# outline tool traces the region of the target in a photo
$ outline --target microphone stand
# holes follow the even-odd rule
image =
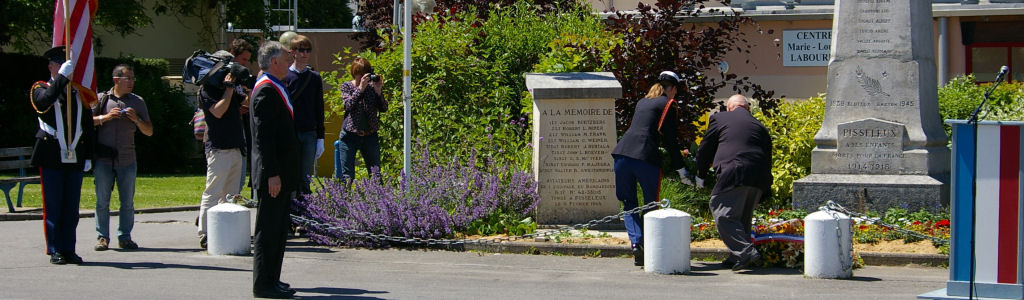
[[[996,82],[985,93],[982,101],[971,114],[967,122],[973,129],[973,168],[974,176],[972,180],[971,222],[970,245],[970,264],[969,287],[969,299],[974,299],[975,295],[976,259],[975,240],[977,228],[976,229],[977,203],[977,191],[978,171],[977,160],[979,117],[982,107],[986,104],[992,93],[1002,81],[1002,76],[997,76]]]

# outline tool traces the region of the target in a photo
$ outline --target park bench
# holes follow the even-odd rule
[[[40,184],[40,176],[28,176],[26,169],[31,168],[31,163],[32,147],[17,147],[15,148],[0,148],[0,171],[18,169],[17,177],[7,178],[0,178],[0,189],[2,189],[6,197],[6,202],[10,212],[15,212],[10,194],[10,190],[15,187],[19,187],[17,203],[17,207],[22,207],[22,198],[24,186],[30,184]]]

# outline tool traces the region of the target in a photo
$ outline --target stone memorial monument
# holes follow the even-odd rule
[[[526,85],[533,98],[532,166],[534,177],[538,183],[538,193],[541,200],[537,207],[537,222],[541,224],[576,224],[618,213],[620,209],[615,193],[613,163],[611,152],[616,143],[615,99],[621,97],[622,92],[621,85],[611,73],[560,73],[556,74],[526,74]]]
[[[828,66],[828,83],[825,114],[821,127],[815,137],[816,148],[812,152],[812,174],[793,183],[793,207],[812,211],[831,199],[851,210],[883,212],[890,207],[901,207],[913,211],[921,209],[936,211],[948,204],[949,192],[950,153],[938,111],[936,72],[931,1],[853,0],[836,0],[835,4],[831,60]]]

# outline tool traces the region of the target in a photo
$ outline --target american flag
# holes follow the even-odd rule
[[[95,78],[94,59],[92,36],[92,21],[97,9],[97,0],[57,0],[55,5],[52,47],[65,45],[71,54],[70,60],[75,62],[74,72],[71,79],[72,85],[79,91],[80,98],[88,107],[97,101],[96,91],[97,85]],[[65,17],[68,21],[65,28]],[[70,39],[70,44],[65,39]]]

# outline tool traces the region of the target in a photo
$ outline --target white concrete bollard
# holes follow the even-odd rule
[[[251,242],[250,233],[251,222],[249,209],[239,205],[231,203],[221,203],[209,209],[207,213],[208,224],[207,235],[207,242],[208,246],[207,250],[210,255],[249,255]]]
[[[648,213],[644,216],[644,270],[649,273],[670,274],[690,272],[690,227],[692,220],[692,216],[679,210],[668,208],[670,209],[662,209]]]
[[[811,278],[852,278],[852,249],[851,218],[841,213],[836,213],[836,217],[829,213],[823,211],[819,211],[808,215],[805,219],[804,248],[804,276]],[[839,228],[837,233],[837,223]]]

